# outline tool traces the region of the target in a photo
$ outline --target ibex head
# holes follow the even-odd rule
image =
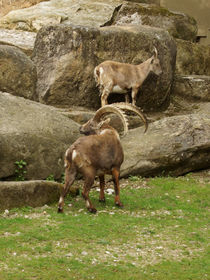
[[[122,110],[130,111],[138,115],[143,121],[145,125],[145,133],[146,131],[148,126],[146,117],[143,114],[138,108],[130,104],[126,103],[115,103],[111,105],[106,105],[98,110],[96,112],[93,118],[92,118],[87,122],[80,127],[80,133],[87,135],[96,134],[100,134],[101,130],[110,127],[109,125],[110,119],[105,119],[104,121],[104,117],[111,113],[113,113],[117,115],[121,119],[123,126],[124,130],[123,135],[124,136],[127,134],[128,130],[128,125],[126,117],[123,111]]]
[[[87,122],[80,127],[80,133],[87,135],[95,134],[99,134],[101,130],[108,126],[110,119],[105,119],[104,121],[104,117],[109,114],[112,113],[116,114],[121,119],[124,129],[124,135],[126,134],[128,130],[128,126],[126,118],[123,112],[118,108],[112,105],[107,105],[96,111],[96,112],[93,118],[92,118]]]

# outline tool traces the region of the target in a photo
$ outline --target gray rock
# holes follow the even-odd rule
[[[193,115],[178,116],[170,117],[151,123],[148,130],[144,135],[143,128],[137,128],[130,131],[122,141],[125,155],[124,162],[121,169],[121,176],[138,175],[146,176],[165,175],[169,174],[177,176],[192,171],[204,169],[210,167],[210,115],[203,115],[191,114]]]
[[[100,0],[95,1],[93,0],[64,0],[60,1],[54,0],[43,2],[36,5],[32,6],[28,8],[17,10],[12,11],[0,19],[0,27],[11,29],[17,29],[27,31],[37,32],[41,27],[52,24],[58,24],[62,23],[67,24],[75,24],[89,26],[101,26],[111,18],[114,8],[121,4],[123,0],[108,0],[104,1]]]
[[[188,99],[184,96],[186,95],[172,93],[171,95],[169,108],[163,112],[159,112],[151,113],[149,116],[149,120],[154,121],[159,119],[159,120],[165,117],[181,115],[196,114],[206,114],[208,115],[210,111],[210,102],[203,101],[200,99]]]
[[[4,182],[0,182],[0,210],[26,206],[37,207],[52,203],[59,200],[60,188],[61,184],[55,182],[45,181],[35,181],[13,182],[6,181]]]
[[[163,72],[161,76],[157,76],[150,74],[144,83],[137,100],[137,104],[145,110],[158,110],[167,107],[170,94],[170,89],[174,73],[176,52],[176,47],[172,37],[169,36],[168,32],[161,29],[144,26],[109,26],[101,28],[90,28],[75,26],[57,25],[42,28],[37,35],[33,56],[33,60],[37,67],[38,75],[37,91],[41,102],[48,104],[59,106],[82,106],[92,108],[98,108],[100,104],[99,92],[96,86],[93,76],[93,71],[94,67],[103,61],[108,59],[136,64],[143,62],[153,54],[154,44],[158,50],[158,54]],[[110,103],[116,100],[124,101],[123,95],[111,95]]]
[[[176,71],[177,74],[182,75],[206,75],[210,76],[210,46],[206,46],[199,44],[193,43],[188,41],[176,39],[177,50]]]
[[[153,4],[160,5],[160,0],[126,0],[126,2],[133,2],[140,3]]]
[[[160,7],[156,5],[151,5],[140,3],[134,3],[124,2],[118,11],[115,11],[111,24],[118,25],[132,24],[143,25],[147,25],[155,27],[162,28],[170,33],[173,37],[185,40],[195,41],[197,33],[197,24],[195,20],[191,17],[185,14],[176,12],[177,13],[167,10],[166,8]]]
[[[0,178],[5,179],[15,178],[15,162],[22,160],[27,161],[26,172],[26,179],[42,179],[47,177],[52,174],[57,178],[61,177],[64,170],[63,165],[63,157],[66,149],[79,137],[78,126],[71,120],[58,110],[49,106],[37,103],[18,97],[13,96],[5,93],[0,93],[0,104],[2,109],[0,112],[0,160],[1,167],[0,172]],[[126,176],[138,174],[144,176],[167,175],[165,174],[180,175],[192,171],[210,167],[210,115],[204,115],[193,114],[179,116],[169,117],[150,123],[148,130],[144,135],[144,128],[139,128],[131,130],[122,140],[125,156],[121,171],[121,176]]]
[[[6,45],[0,45],[0,90],[8,92],[12,94],[30,99],[35,100],[37,99],[36,92],[36,87],[37,77],[36,68],[34,64],[27,55],[20,50],[18,48]]]
[[[210,102],[210,76],[192,75],[185,75],[181,76],[176,76],[174,81],[173,88],[173,95],[179,95],[186,99],[190,101],[199,101]]]
[[[0,44],[4,45],[8,45],[13,46],[18,48],[26,54],[26,55],[31,56],[34,46],[36,35],[36,33],[32,32],[23,31],[19,30],[12,30],[4,29],[0,29]]]
[[[72,107],[70,110],[66,109],[60,109],[61,112],[68,117],[74,121],[81,125],[85,123],[91,118],[94,116],[95,112],[95,111],[88,109],[80,107]],[[135,128],[140,126],[144,125],[144,124],[141,119],[137,116],[136,115],[126,114],[126,117],[128,121],[129,125],[129,129]],[[110,125],[114,127],[114,128],[118,130],[118,132],[123,132],[124,128],[123,127],[122,122],[119,117],[114,114],[110,114],[109,116],[110,120]]]
[[[60,178],[64,170],[63,163],[63,159],[65,151],[79,136],[79,126],[74,122],[54,108],[19,97],[14,96],[7,93],[0,92],[0,166],[0,178],[15,178],[16,161],[24,160],[27,164],[26,170],[27,172],[25,178],[28,179],[46,179],[49,175],[53,174],[55,178]]]

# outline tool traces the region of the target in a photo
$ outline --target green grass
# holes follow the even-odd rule
[[[116,280],[120,279],[131,280],[205,280],[209,279],[208,236],[209,208],[209,183],[201,180],[190,175],[178,178],[163,178],[143,179],[136,177],[131,177],[127,180],[121,180],[121,199],[124,204],[124,209],[119,209],[114,206],[114,199],[112,195],[106,195],[106,205],[98,203],[98,192],[94,190],[90,192],[91,199],[98,211],[96,215],[90,214],[86,211],[84,202],[81,197],[74,198],[68,197],[64,208],[65,214],[57,214],[57,204],[38,208],[26,208],[9,210],[9,213],[0,212],[0,280],[63,279],[99,279]]]

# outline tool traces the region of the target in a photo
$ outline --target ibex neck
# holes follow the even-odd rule
[[[137,66],[140,72],[142,77],[144,77],[144,81],[146,79],[149,73],[150,73],[151,67],[150,68],[152,58],[150,58],[148,59],[142,63],[138,65]]]
[[[106,125],[108,126],[104,127],[100,130],[99,135],[106,135],[110,137],[111,135],[111,137],[116,136],[119,140],[120,138],[118,133],[113,127]]]

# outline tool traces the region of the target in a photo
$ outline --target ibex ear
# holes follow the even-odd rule
[[[104,120],[104,123],[109,124],[111,119],[110,118],[106,118],[108,119]]]
[[[98,125],[99,130],[102,126],[102,125],[107,124],[110,122],[110,118],[106,118],[108,119],[101,121]]]
[[[151,63],[152,65],[154,61],[154,58],[152,58]]]

